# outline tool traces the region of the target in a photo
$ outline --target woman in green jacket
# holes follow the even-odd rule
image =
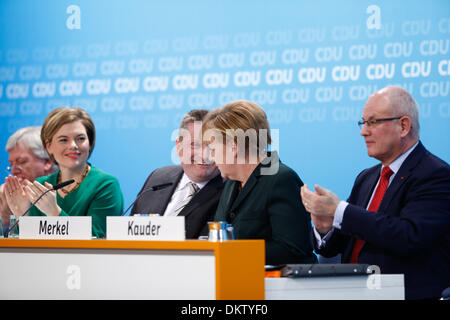
[[[211,156],[215,161],[221,172],[222,177],[227,179],[218,206],[214,221],[226,221],[233,224],[235,239],[265,239],[266,264],[274,265],[292,263],[316,263],[316,258],[309,238],[311,229],[310,217],[298,196],[300,188],[303,184],[299,177],[294,171],[279,160],[277,152],[267,152],[267,145],[271,143],[270,127],[265,113],[261,107],[251,101],[235,101],[215,110],[209,112],[204,120],[202,128],[203,137],[209,144],[211,151]]]
[[[106,216],[119,216],[123,209],[123,197],[118,180],[114,177],[93,166],[87,162],[95,146],[95,127],[90,115],[80,108],[61,107],[54,110],[45,119],[41,132],[41,140],[52,160],[59,165],[60,170],[48,176],[38,178],[35,182],[24,181],[21,185],[15,177],[9,176],[6,180],[5,188],[7,201],[13,213],[17,216],[24,212],[32,202],[36,200],[41,194],[55,185],[74,178],[75,182],[63,188],[47,193],[30,211],[30,216],[46,215],[51,216],[92,216],[92,236],[102,239],[106,234]]]

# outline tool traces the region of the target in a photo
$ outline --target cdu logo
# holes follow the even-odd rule
[[[276,58],[277,52],[275,51],[255,51],[250,54],[249,61],[252,66],[257,66],[272,65],[276,62]]]
[[[281,60],[283,64],[290,64],[305,63],[308,61],[309,57],[309,48],[301,48],[299,49],[286,49],[282,52],[281,56]]]
[[[343,46],[335,47],[337,46],[333,47],[320,47],[316,49],[315,54],[315,58],[317,62],[321,62],[340,61],[342,58]]]
[[[169,82],[169,77],[167,76],[149,76],[144,78],[143,83],[143,87],[144,91],[149,92],[159,91],[163,91],[167,90]]]
[[[395,71],[395,63],[390,63],[392,64],[369,64],[366,69],[366,75],[367,79],[372,80],[379,80],[384,78],[388,79],[392,79],[394,77]]]
[[[350,46],[349,51],[349,56],[351,60],[358,60],[373,59],[376,57],[377,51],[377,44],[363,44],[361,45],[354,45]]]
[[[317,68],[300,68],[298,74],[298,79],[300,83],[310,83],[319,82],[319,83],[324,81],[326,77],[326,68],[324,67],[318,68],[320,67],[315,67]]]
[[[241,67],[244,65],[245,61],[245,57],[244,53],[223,53],[218,56],[218,65],[221,69],[237,67]]]
[[[258,86],[260,82],[261,75],[261,71],[240,71],[235,73],[234,78],[233,77],[235,86],[240,87],[254,86]]]
[[[309,95],[310,89],[308,88],[300,88],[298,89],[294,88],[292,89],[287,89],[283,90],[282,95],[282,102],[286,104],[306,103],[309,99]]]
[[[187,101],[188,105],[193,108],[208,107],[212,107],[214,103],[214,93],[195,93],[189,95]]]
[[[431,61],[416,61],[412,62],[404,62],[401,68],[402,76],[405,78],[427,77],[430,75],[431,71]]]
[[[407,57],[411,56],[413,48],[413,42],[411,41],[407,42],[403,41],[405,42],[389,42],[385,44],[384,49],[384,54],[386,58],[392,58],[403,57],[401,56]]]
[[[332,72],[331,71],[333,81],[337,82],[342,81],[348,81],[350,80],[355,81],[359,79],[360,71],[360,66],[358,65],[354,65],[348,66],[342,65],[344,66],[337,66],[333,67]]]
[[[278,85],[283,84],[287,85],[291,83],[293,78],[293,69],[271,69],[266,72],[265,79],[267,84],[270,85]]]
[[[255,102],[261,105],[264,105],[275,104],[275,103],[277,99],[277,90],[255,90],[250,93],[250,100]]]
[[[202,81],[204,89],[205,88],[225,88],[228,86],[229,82],[229,73],[227,72],[225,73],[208,73],[204,75]]]

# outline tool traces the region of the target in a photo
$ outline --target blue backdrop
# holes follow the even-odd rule
[[[183,114],[193,108],[215,108],[231,100],[250,99],[261,105],[268,114],[272,128],[279,130],[278,146],[281,159],[295,170],[305,183],[322,185],[333,190],[342,198],[347,198],[357,172],[377,162],[368,157],[357,123],[367,97],[376,90],[390,84],[400,85],[411,92],[420,105],[421,138],[427,148],[448,162],[450,158],[450,103],[448,98],[450,87],[450,0],[421,1],[403,0],[392,1],[334,0],[299,1],[192,1],[170,0],[162,1],[0,0],[0,140],[4,146],[9,135],[20,127],[41,124],[49,110],[65,105],[83,107],[93,116],[99,136],[90,162],[119,178],[127,204],[132,201],[149,173],[157,167],[171,164],[174,142],[171,137]],[[7,153],[1,150],[0,165],[7,166]]]

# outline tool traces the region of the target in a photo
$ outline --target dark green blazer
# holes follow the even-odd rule
[[[309,239],[311,228],[310,216],[306,211],[301,201],[300,194],[300,188],[303,184],[297,174],[291,169],[279,161],[277,153],[272,151],[254,170],[241,191],[240,190],[240,181],[226,180],[223,192],[220,199],[214,221],[226,221],[233,224],[235,239],[265,239],[266,264],[272,265],[292,263],[316,263],[316,257]]]

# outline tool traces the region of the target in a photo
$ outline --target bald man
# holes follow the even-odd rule
[[[362,119],[359,123],[361,130],[360,134],[365,140],[368,155],[380,161],[378,165],[363,171],[357,177],[349,198],[345,201],[340,201],[334,193],[317,185],[310,191],[306,185],[301,188],[302,200],[314,223],[313,240],[316,252],[326,257],[331,257],[341,253],[342,263],[361,263],[379,266],[383,274],[404,274],[406,299],[439,298],[443,290],[450,286],[450,169],[449,164],[427,151],[419,139],[419,116],[417,104],[411,95],[405,90],[399,87],[386,87],[370,96],[363,110]]]

